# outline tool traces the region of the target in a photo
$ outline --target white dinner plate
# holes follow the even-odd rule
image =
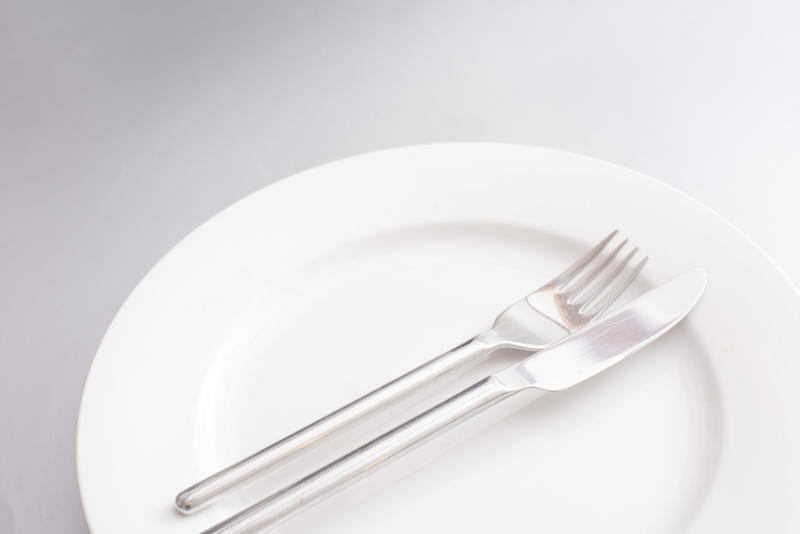
[[[446,144],[417,146],[372,153],[324,165],[269,186],[226,209],[183,240],[141,282],[118,313],[99,348],[85,388],[78,428],[77,461],[83,507],[95,534],[196,533],[393,425],[406,415],[515,360],[503,352],[484,365],[354,429],[189,517],[178,514],[172,504],[177,491],[470,337],[489,324],[497,312],[550,278],[615,227],[641,247],[652,259],[624,300],[692,266],[704,266],[710,272],[707,290],[699,305],[677,329],[620,365],[572,389],[531,402],[525,395],[497,406],[277,528],[283,533],[534,532],[549,533],[800,533],[800,362],[793,337],[800,324],[800,298],[783,274],[749,239],[707,208],[663,184],[619,166],[558,151],[500,144]]]

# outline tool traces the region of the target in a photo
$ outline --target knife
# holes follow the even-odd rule
[[[443,402],[300,480],[207,530],[201,534],[239,534],[265,531],[294,515],[306,507],[321,500],[457,424],[495,404],[525,389],[534,388],[548,392],[555,392],[571,387],[619,362],[662,335],[680,321],[696,304],[705,289],[707,275],[704,269],[697,268],[686,272],[653,289],[606,317],[527,358],[478,382]]]

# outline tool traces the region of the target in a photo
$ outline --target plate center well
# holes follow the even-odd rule
[[[607,372],[570,390],[533,401],[523,394],[481,415],[286,524],[284,532],[340,530],[350,532],[403,532],[420,527],[431,514],[447,514],[455,531],[514,528],[534,517],[542,532],[606,531],[640,533],[678,532],[689,522],[711,482],[719,448],[719,406],[704,350],[687,325],[681,325],[659,342]],[[202,465],[221,467],[272,442],[464,340],[490,324],[497,312],[548,280],[586,250],[586,245],[526,228],[476,223],[453,224],[409,228],[377,235],[324,254],[278,286],[253,297],[206,374],[198,410],[196,457]],[[221,505],[235,511],[263,497],[485,375],[515,361],[520,355],[503,351],[477,367],[351,429],[322,446],[231,494]],[[502,502],[503,517],[484,517],[488,501]],[[622,297],[626,301],[652,284],[646,278]]]

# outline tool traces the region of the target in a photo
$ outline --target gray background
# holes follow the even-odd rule
[[[664,180],[712,206],[754,238],[796,281],[800,279],[800,255],[797,250],[800,143],[800,3],[765,1],[366,2],[54,1],[0,2],[0,506],[0,533],[86,533],[78,496],[74,463],[74,435],[82,385],[95,350],[115,311],[147,270],[189,231],[228,204],[288,174],[337,158],[384,147],[446,140],[492,140],[557,147],[621,163]]]

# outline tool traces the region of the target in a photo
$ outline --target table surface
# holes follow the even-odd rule
[[[189,231],[232,202],[280,178],[321,163],[374,149],[437,141],[502,141],[560,148],[620,163],[670,183],[717,210],[760,244],[796,283],[800,278],[800,255],[793,230],[800,227],[800,149],[800,69],[798,65],[800,3],[786,1],[568,2],[220,2],[44,1],[0,4],[0,371],[0,533],[86,533],[75,481],[74,436],[82,386],[97,345],[117,309],[142,276]]]

